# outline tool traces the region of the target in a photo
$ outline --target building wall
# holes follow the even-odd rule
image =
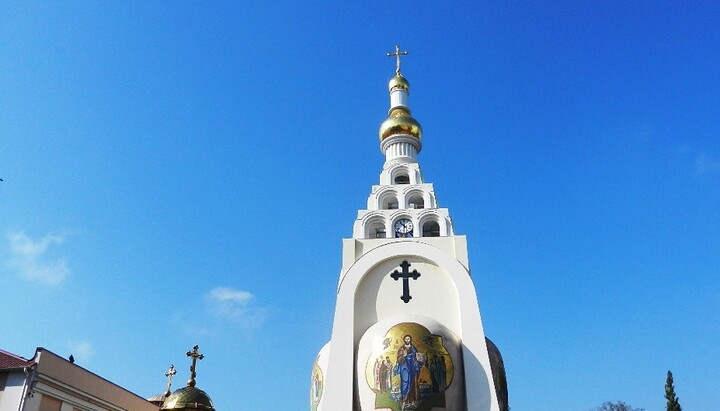
[[[0,384],[0,411],[158,411],[158,407],[139,396],[113,383],[42,348],[38,348],[34,358],[35,365],[28,368],[28,375],[21,369],[0,371],[0,383],[3,381],[2,373],[8,374],[4,386]]]
[[[0,379],[0,411],[17,411],[22,397],[26,374],[21,370],[14,370],[6,372],[0,371]]]
[[[157,407],[143,398],[101,377],[73,364],[49,351],[40,348],[37,369],[37,382],[36,389],[44,391],[48,394],[62,395],[66,402],[73,403],[70,398],[81,400],[75,405],[89,409],[96,409],[146,411],[157,411]]]

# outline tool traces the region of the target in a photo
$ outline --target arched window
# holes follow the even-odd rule
[[[398,209],[398,200],[396,194],[391,192],[388,192],[381,196],[380,201],[380,209],[390,210],[391,209]]]
[[[403,165],[400,165],[393,168],[391,172],[391,180],[393,184],[410,184],[410,179],[409,170],[407,166]]]
[[[437,221],[435,220],[429,220],[424,223],[422,227],[423,231],[423,236],[426,237],[439,237],[440,235],[440,227]]]
[[[408,208],[421,209],[425,208],[424,205],[424,199],[422,193],[414,192],[416,193],[412,193],[408,196],[407,203]]]
[[[386,232],[385,221],[381,218],[374,218],[366,223],[365,238],[386,238],[387,236]]]
[[[394,183],[395,184],[409,184],[410,182],[409,176],[405,173],[406,174],[400,174],[395,176]]]

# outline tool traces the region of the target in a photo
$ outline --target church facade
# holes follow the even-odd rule
[[[386,158],[377,185],[373,185],[365,208],[359,211],[353,227],[353,237],[343,240],[342,261],[331,340],[322,348],[313,366],[310,394],[310,411],[361,410],[421,410],[442,409],[462,411],[501,411],[507,409],[507,394],[501,358],[495,346],[486,340],[474,286],[470,274],[466,237],[456,234],[448,209],[440,207],[432,184],[425,181],[417,158],[422,148],[422,128],[412,116],[408,103],[409,83],[400,71],[400,56],[407,53],[396,48],[395,52],[387,54],[396,58],[396,70],[388,85],[390,109],[379,130],[380,148]]]

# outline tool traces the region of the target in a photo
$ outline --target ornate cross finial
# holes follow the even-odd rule
[[[408,51],[400,51],[400,49],[399,45],[395,45],[395,52],[391,52],[387,53],[387,56],[393,57],[392,56],[396,57],[396,74],[400,75],[400,66],[401,62],[400,57],[402,55],[408,55]]]
[[[167,385],[166,389],[165,396],[166,397],[170,396],[171,392],[170,388],[171,388],[172,383],[172,379],[173,377],[177,372],[175,369],[173,364],[171,364],[169,369],[168,370],[165,374],[167,378]]]
[[[193,347],[193,351],[188,351],[187,354],[188,357],[192,357],[192,363],[190,368],[191,376],[187,383],[189,387],[194,387],[196,384],[196,364],[197,360],[200,360],[204,358],[204,355],[198,352],[199,347],[200,346],[196,345]]]

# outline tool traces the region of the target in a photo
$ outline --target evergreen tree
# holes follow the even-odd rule
[[[673,376],[672,372],[668,369],[665,387],[665,397],[667,400],[667,411],[682,411],[681,404],[680,406],[679,399],[675,393]]]
[[[622,401],[617,401],[616,403],[608,402],[603,403],[600,407],[592,409],[591,411],[645,411],[644,408],[634,408],[628,404]]]

